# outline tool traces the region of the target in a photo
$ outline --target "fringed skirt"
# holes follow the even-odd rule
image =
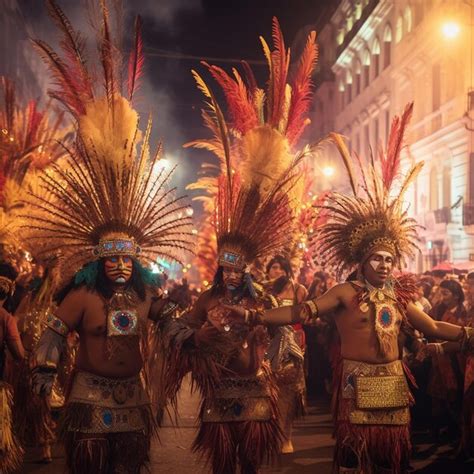
[[[286,436],[295,420],[305,415],[306,407],[305,399],[306,395],[306,390],[303,363],[294,363],[292,362],[283,368],[275,374],[278,388],[278,407],[280,420],[280,424]]]
[[[278,420],[277,403],[277,392],[274,381],[267,370],[262,370],[258,376],[247,378],[238,377],[221,379],[216,388],[214,396],[206,398],[203,402],[200,414],[200,428],[192,449],[203,454],[212,467],[214,474],[234,473],[238,461],[242,467],[248,467],[251,471],[256,470],[264,463],[272,463],[279,455],[283,437]]]
[[[400,383],[401,377],[405,377],[402,362],[398,360],[388,364],[369,364],[346,360],[341,360],[335,376],[337,381],[333,401],[333,414],[335,422],[335,435],[336,442],[334,460],[334,469],[336,473],[341,467],[358,469],[367,474],[375,472],[379,469],[386,469],[392,473],[403,473],[407,470],[411,447],[409,425],[409,403],[411,398],[404,378],[405,388]],[[361,398],[356,395],[357,376],[366,377],[366,382],[360,390],[370,390],[370,384],[379,385],[379,375],[392,377],[394,391],[382,390],[378,387],[374,387],[374,393],[365,400],[373,406],[360,408]],[[406,396],[400,393],[406,390]],[[386,407],[391,404],[397,407]],[[406,403],[400,401],[406,398]]]
[[[8,384],[0,381],[0,472],[3,474],[7,474],[20,468],[24,452],[20,444],[13,431],[12,426],[13,422],[12,417],[12,393],[11,386]]]
[[[65,445],[68,469],[71,473],[76,474],[89,472],[109,474],[117,472],[124,473],[139,473],[141,468],[148,464],[151,439],[156,432],[156,426],[149,401],[140,378],[114,379],[101,377],[85,372],[76,372],[61,423],[60,435]]]
[[[13,412],[15,431],[24,446],[43,446],[51,444],[55,441],[55,424],[51,415],[51,410],[48,399],[44,396],[40,396],[34,393],[32,389],[31,374],[29,356],[21,362],[14,383],[14,403]]]

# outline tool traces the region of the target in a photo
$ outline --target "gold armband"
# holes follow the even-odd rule
[[[313,300],[309,300],[305,302],[305,304],[309,310],[311,315],[310,318],[313,319],[317,319],[319,312],[317,305]]]
[[[70,331],[68,327],[63,321],[53,314],[49,313],[47,317],[46,323],[48,328],[60,335],[64,337],[67,337]]]

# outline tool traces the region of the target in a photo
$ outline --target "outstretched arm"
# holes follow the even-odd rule
[[[330,313],[337,309],[343,302],[344,284],[333,287],[321,297],[311,300],[309,300],[299,305],[293,306],[286,306],[273,309],[267,310],[260,316],[263,323],[274,325],[282,325],[291,324],[299,322],[307,322],[312,319],[316,319],[318,316]]]
[[[407,318],[414,328],[422,332],[425,336],[450,341],[459,341],[462,339],[464,332],[462,327],[449,323],[435,320],[420,309],[413,303],[410,303],[407,308]]]

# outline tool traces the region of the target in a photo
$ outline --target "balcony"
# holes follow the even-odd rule
[[[434,216],[436,225],[437,224],[449,224],[451,221],[451,208],[449,207],[444,207],[434,211]]]
[[[474,226],[474,204],[465,204],[463,207],[463,226]]]

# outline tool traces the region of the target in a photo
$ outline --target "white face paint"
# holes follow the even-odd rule
[[[394,258],[392,254],[388,252],[384,251],[376,251],[370,258],[369,263],[373,269],[373,270],[377,272],[381,266],[381,265],[385,264],[390,272],[391,268],[392,270]]]

